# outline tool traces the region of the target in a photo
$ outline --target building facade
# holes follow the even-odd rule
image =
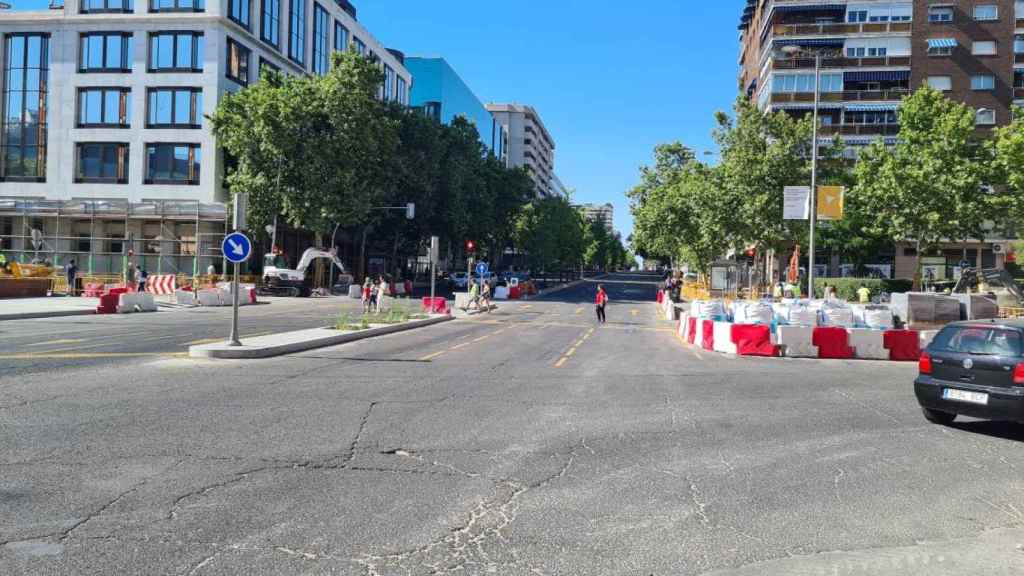
[[[589,221],[595,221],[599,219],[603,221],[607,230],[610,234],[614,234],[614,225],[613,220],[614,212],[614,208],[611,203],[601,204],[586,203],[575,206],[583,213],[584,218]]]
[[[473,123],[478,130],[481,142],[498,158],[504,158],[504,127],[495,120],[481,101],[445,59],[438,57],[407,57],[405,61],[405,66],[415,79],[411,94],[411,106],[421,110],[441,123],[450,124],[456,117],[462,117]]]
[[[554,156],[555,142],[541,120],[540,116],[532,107],[518,104],[487,104],[487,109],[505,132],[507,139],[506,150],[507,166],[527,168],[535,184],[539,196],[552,196],[555,192],[552,182],[554,178]]]
[[[152,272],[191,274],[221,260],[220,240],[225,228],[224,160],[206,119],[224,95],[256,82],[267,68],[287,74],[325,74],[331,51],[351,48],[379,60],[386,76],[379,96],[407,104],[412,80],[399,52],[387,50],[357,22],[355,8],[346,0],[71,0],[61,9],[0,13],[3,72],[3,123],[0,162],[0,249],[18,259],[44,258],[59,266],[74,257],[85,273],[120,272],[121,252],[134,251],[136,260]]]

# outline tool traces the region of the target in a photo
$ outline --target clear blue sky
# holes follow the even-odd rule
[[[615,204],[615,227],[627,237],[632,228],[625,191],[637,183],[639,166],[650,162],[654,145],[678,139],[698,150],[709,149],[714,110],[729,108],[736,94],[738,20],[744,4],[742,0],[695,2],[691,0],[643,0],[635,3],[607,0],[521,0],[511,3],[470,0],[354,0],[360,20],[382,43],[411,55],[444,56],[483,101],[524,103],[535,106],[556,142],[555,170],[567,186],[577,189],[575,201]],[[48,0],[13,0],[15,9],[44,9]]]

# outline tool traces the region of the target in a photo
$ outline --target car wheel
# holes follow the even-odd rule
[[[954,413],[945,412],[922,407],[922,411],[924,416],[928,421],[936,424],[947,425],[953,422],[958,414]]]

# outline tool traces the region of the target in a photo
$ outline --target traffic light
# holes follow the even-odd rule
[[[470,253],[474,252],[476,247],[475,241],[471,240],[467,240],[466,243],[466,251]]]

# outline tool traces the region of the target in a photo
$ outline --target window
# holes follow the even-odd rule
[[[845,123],[859,125],[892,125],[897,123],[896,113],[893,109],[892,111],[845,111]]]
[[[132,0],[81,0],[80,9],[80,13],[130,13],[134,11]]]
[[[994,125],[996,122],[995,112],[994,110],[982,108],[976,111],[976,125]]]
[[[394,88],[395,74],[393,70],[390,66],[386,65],[384,67],[384,75],[383,98],[384,101],[391,101],[394,97]]]
[[[2,153],[0,157],[0,178],[11,180],[45,181],[46,169],[47,118],[48,55],[49,34],[23,34],[9,33],[5,35],[2,132]]]
[[[349,44],[349,33],[346,27],[339,22],[335,20],[334,29],[334,51],[347,51]]]
[[[203,12],[205,9],[205,0],[149,0],[149,12]]]
[[[305,0],[290,0],[289,48],[287,53],[291,59],[301,65],[305,63],[305,24],[306,20],[305,7]]]
[[[226,77],[244,86],[248,84],[249,74],[248,75],[249,66],[250,50],[231,38],[227,38],[227,52]]]
[[[997,53],[996,41],[974,41],[972,45],[972,54],[977,55],[996,55]]]
[[[130,126],[131,108],[130,88],[79,88],[77,103],[78,108],[77,127],[81,128],[92,127],[115,127],[126,128]]]
[[[353,40],[355,48],[356,53],[362,56],[365,56],[367,52],[367,47],[365,43],[358,38],[354,38]]]
[[[968,354],[987,354],[1003,356],[1020,356],[1022,352],[1022,340],[1020,331],[976,326],[949,326],[941,331],[935,338],[930,349],[948,352]]]
[[[852,58],[860,58],[866,55],[866,47],[851,47],[847,49],[847,57]]]
[[[275,72],[280,73],[280,68],[274,64],[270,61],[261,56],[259,59],[259,71],[260,79],[263,79],[266,74],[267,70],[271,70]]]
[[[280,49],[280,6],[281,0],[262,0],[261,30],[261,39],[276,48]]]
[[[146,128],[200,128],[202,120],[202,88],[169,88],[151,88],[147,90],[147,111]]]
[[[952,89],[951,76],[929,76],[927,79],[927,84],[934,89],[941,91],[951,91]]]
[[[177,184],[198,185],[200,176],[200,146],[196,144],[184,144],[152,143],[146,145],[146,184]]]
[[[881,22],[889,22],[889,14],[884,15],[873,15],[869,17],[869,21],[874,23]]]
[[[149,59],[149,72],[201,72],[203,68],[203,34],[199,32],[159,32],[150,34]]]
[[[234,21],[247,30],[251,30],[251,9],[250,0],[228,0],[229,10],[228,15],[230,20]]]
[[[403,77],[399,76],[397,79],[397,94],[398,102],[404,105],[408,105],[408,100],[407,85],[406,81]]]
[[[847,23],[861,23],[867,21],[868,12],[865,10],[857,10],[848,12],[847,17]]]
[[[128,184],[129,147],[128,143],[92,142],[90,143],[75,143],[75,173],[74,182],[79,183],[105,183]]]
[[[952,7],[941,6],[929,7],[928,20],[932,23],[948,23],[953,21],[953,16],[954,12]]]
[[[133,42],[131,33],[110,32],[102,33],[84,33],[80,35],[79,72],[131,72],[131,67]]]
[[[991,75],[977,75],[971,77],[971,89],[976,91],[989,90],[994,90],[995,86],[995,76]]]
[[[814,91],[814,74],[790,74],[788,75],[778,75],[773,78],[773,87],[772,91],[777,93],[796,92],[802,92],[806,93]],[[842,73],[832,73],[830,74],[821,74],[819,87],[821,92],[840,92],[844,90]]]
[[[987,5],[974,5],[974,19],[980,21],[987,21],[998,20],[998,5],[992,4]]]
[[[952,55],[953,50],[954,46],[946,44],[947,45],[935,45],[929,44],[927,54],[930,56],[948,56]]]
[[[887,52],[887,47],[869,47],[867,50],[867,57],[882,57],[886,56]]]
[[[329,43],[330,25],[331,19],[326,10],[314,1],[313,44],[312,70],[315,74],[324,75],[329,71],[330,64],[329,57]]]

